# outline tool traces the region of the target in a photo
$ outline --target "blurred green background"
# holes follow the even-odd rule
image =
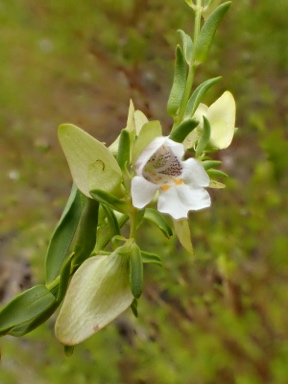
[[[53,334],[54,318],[34,332],[20,339],[5,337],[1,339],[2,361],[0,367],[0,382],[4,384],[92,383],[101,384],[288,384],[288,317],[287,202],[288,49],[288,2],[284,0],[235,0],[217,35],[208,62],[198,72],[195,84],[222,74],[223,80],[208,93],[205,102],[209,105],[227,89],[234,94],[237,104],[237,120],[238,132],[230,148],[217,154],[223,162],[222,169],[232,177],[226,190],[211,190],[213,202],[211,209],[191,214],[191,227],[197,260],[193,261],[174,239],[167,241],[153,228],[147,227],[139,237],[147,250],[158,252],[163,256],[165,269],[149,266],[145,269],[145,291],[139,303],[140,319],[135,319],[129,311],[76,349],[72,357],[67,358]],[[65,204],[71,185],[69,170],[57,140],[57,125],[69,121],[110,144],[125,125],[129,99],[151,118],[160,120],[168,133],[172,121],[166,116],[166,104],[172,80],[176,30],[180,28],[193,33],[193,14],[183,0],[86,0],[82,2],[74,0],[0,0],[0,296],[3,303],[27,287],[44,279],[44,258],[49,238]]]

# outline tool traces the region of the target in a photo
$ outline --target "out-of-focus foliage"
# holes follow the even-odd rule
[[[227,89],[233,93],[237,102],[237,119],[238,133],[229,149],[222,152],[223,170],[233,178],[225,191],[212,190],[213,205],[210,210],[192,214],[191,226],[197,258],[196,262],[172,239],[168,240],[149,227],[139,235],[148,251],[162,253],[165,269],[145,266],[146,285],[139,309],[139,319],[134,319],[129,312],[76,349],[72,357],[67,358],[53,336],[54,319],[22,339],[5,338],[1,340],[2,357],[0,381],[6,384],[62,383],[68,380],[72,383],[134,384],[138,383],[237,384],[288,383],[288,327],[287,296],[288,287],[287,232],[287,162],[288,86],[287,1],[243,0],[234,2],[216,37],[206,66],[195,81],[199,84],[209,77],[223,76],[222,80],[207,93],[207,106]],[[176,28],[192,32],[191,11],[185,4],[175,0],[78,2],[74,0],[41,2],[34,0],[0,0],[0,77],[1,81],[0,106],[1,201],[0,206],[0,291],[2,300],[6,300],[30,284],[31,274],[34,283],[43,283],[44,257],[49,239],[69,192],[71,183],[67,165],[57,142],[56,127],[70,121],[110,144],[124,126],[129,98],[151,118],[159,119],[168,127],[171,123],[165,108],[172,79]]]

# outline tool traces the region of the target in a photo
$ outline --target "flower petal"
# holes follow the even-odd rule
[[[236,108],[235,101],[232,94],[227,91],[209,107],[207,113],[207,117],[209,121],[211,126],[211,130],[210,141],[211,145],[219,149],[223,149],[228,147],[232,140],[234,134],[235,126],[235,120]]]
[[[129,259],[118,255],[117,253],[109,256],[97,256],[87,259],[76,272],[72,279],[55,325],[55,333],[58,340],[65,345],[74,345],[78,344],[105,326],[130,306],[133,300],[129,284]]]
[[[162,146],[166,139],[167,138],[162,136],[156,138],[150,142],[147,146],[141,153],[137,159],[136,163],[135,164],[135,170],[137,174],[138,175],[142,175],[143,168],[144,168],[146,164],[153,154]]]
[[[200,187],[192,187],[183,183],[182,185],[172,186],[166,190],[160,190],[158,201],[158,210],[163,213],[168,213],[175,219],[187,218],[189,210],[199,210],[210,206],[211,202],[210,197],[208,193],[204,188]]]
[[[150,202],[153,198],[158,188],[158,186],[148,181],[142,176],[135,176],[132,180],[131,188],[132,202],[133,206],[140,209],[142,208]]]
[[[210,180],[210,179],[201,163],[195,159],[194,158],[190,158],[185,161],[181,163],[181,164],[183,168],[182,176],[184,183],[194,187],[205,187],[209,186]]]

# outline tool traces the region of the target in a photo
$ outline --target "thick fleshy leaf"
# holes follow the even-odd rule
[[[216,166],[218,166],[222,164],[222,161],[216,160],[204,160],[206,161],[202,161],[201,163],[205,170],[207,170]]]
[[[70,246],[79,222],[81,214],[84,204],[83,204],[80,192],[74,183],[71,193],[61,217],[49,243],[45,261],[46,269],[46,283],[51,283],[58,275],[62,264],[67,255]]]
[[[73,266],[79,265],[90,256],[93,250],[96,243],[96,236],[98,221],[99,203],[91,198],[86,198],[86,203],[82,213],[80,223],[79,222],[78,234],[74,250],[75,254],[73,260]]]
[[[107,192],[112,193],[119,188],[122,178],[121,170],[117,162],[107,147],[84,131],[72,124],[64,124],[59,127],[58,133],[59,140],[67,160],[73,179],[75,183],[82,193],[89,197],[89,189],[91,185],[90,177],[93,177],[93,184],[97,185],[97,188],[101,189]],[[95,166],[96,172],[92,174],[91,171],[91,167]]]
[[[62,344],[70,346],[78,344],[92,335],[101,329],[113,320],[130,306],[133,300],[133,296],[130,289],[129,282],[129,259],[128,255],[119,255],[116,250],[109,256],[95,256],[86,260],[76,272],[72,279],[55,325],[55,333],[57,338]]]
[[[186,219],[182,219],[180,220],[174,220],[174,226],[175,232],[179,240],[182,245],[189,253],[194,254],[193,246],[192,243],[190,230],[188,220]]]
[[[204,24],[201,30],[195,45],[195,63],[198,64],[203,63],[207,58],[217,29],[221,21],[225,14],[228,10],[232,2],[227,2],[222,4],[213,11],[207,19]]]
[[[168,100],[167,107],[168,114],[172,116],[172,117],[176,116],[179,107],[182,99],[185,88],[186,80],[186,63],[181,47],[178,45],[176,49],[176,57],[173,83],[169,98]]]
[[[151,121],[149,122],[144,124],[141,129],[134,145],[133,154],[133,162],[135,162],[138,157],[141,153],[147,146],[147,145],[157,137],[163,136],[162,135],[162,129],[161,125],[159,121]]]
[[[204,122],[201,136],[198,142],[196,150],[196,157],[198,157],[204,152],[206,147],[208,144],[210,137],[211,133],[211,129],[210,124],[206,117],[204,116],[203,115],[203,120]]]
[[[130,283],[131,291],[134,297],[134,298],[138,299],[141,295],[143,290],[143,264],[139,247],[134,243],[133,245],[132,243],[131,250],[129,260],[129,279]]]
[[[213,178],[216,177],[225,178],[223,179],[230,177],[227,174],[220,170],[214,169],[210,169],[208,170],[207,171],[208,175]]]
[[[198,120],[194,119],[188,119],[183,122],[172,131],[170,135],[170,139],[176,142],[182,143],[190,132],[194,130],[198,125],[199,124]]]
[[[182,30],[179,29],[177,32],[179,33],[181,37],[184,55],[185,58],[188,65],[191,66],[192,61],[193,49],[193,43],[191,37]]]

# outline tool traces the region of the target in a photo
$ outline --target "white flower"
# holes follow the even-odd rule
[[[203,115],[207,118],[210,124],[211,130],[210,138],[209,142],[211,146],[220,150],[228,147],[230,144],[233,138],[235,130],[235,118],[236,110],[235,101],[232,94],[228,91],[226,91],[212,104],[208,107],[204,104],[200,103],[193,117],[200,121],[199,127],[188,135],[184,141],[185,148],[192,148],[201,135],[203,124]]]
[[[201,164],[195,158],[190,158],[185,161],[180,161],[184,154],[184,145],[173,141],[167,137],[156,137],[146,148],[140,155],[135,164],[136,175],[132,180],[132,202],[135,207],[141,209],[152,200],[157,190],[159,191],[158,204],[158,210],[163,213],[168,213],[175,219],[187,218],[189,210],[198,210],[207,207],[211,205],[210,197],[207,191],[203,188],[209,185],[210,180]]]

